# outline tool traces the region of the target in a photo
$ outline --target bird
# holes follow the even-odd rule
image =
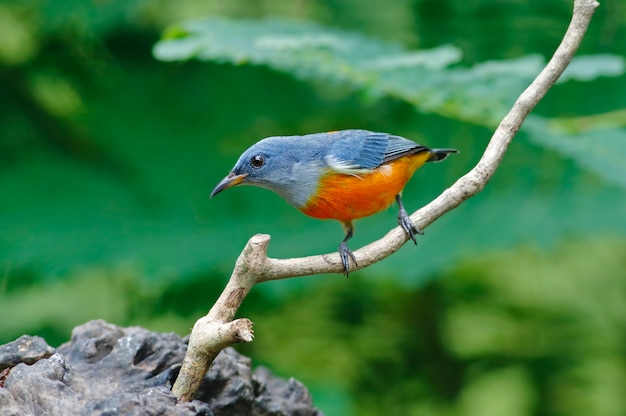
[[[415,236],[424,232],[412,222],[402,202],[402,190],[417,169],[427,162],[438,162],[459,151],[451,148],[433,149],[396,135],[359,129],[344,130],[295,136],[273,136],[260,140],[243,152],[228,175],[218,183],[210,194],[211,198],[225,190],[238,185],[251,185],[271,190],[303,213],[314,218],[339,220],[346,234],[339,246],[339,253],[345,276],[348,277],[350,270],[350,260],[358,267],[357,259],[346,243],[353,237],[354,229],[353,221],[374,214],[387,208],[395,201],[398,206],[398,223],[413,242],[417,244]]]

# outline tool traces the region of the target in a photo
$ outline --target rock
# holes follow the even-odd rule
[[[304,385],[291,377],[288,381],[274,376],[265,367],[260,367],[252,374],[250,359],[238,353],[233,348],[227,348],[219,354],[203,381],[195,397],[200,400],[209,403],[216,415],[265,415],[322,416],[321,412],[313,407],[311,397]]]
[[[61,415],[65,416],[164,415],[187,415],[322,416],[321,412],[313,407],[311,398],[305,386],[293,379],[285,380],[275,377],[266,369],[260,368],[252,372],[250,359],[241,355],[231,348],[222,351],[205,377],[194,401],[187,403],[179,403],[170,391],[171,385],[178,373],[186,348],[181,338],[175,334],[154,333],[139,327],[121,328],[102,321],[91,321],[74,329],[71,340],[55,350],[38,337],[24,336],[15,341],[0,347],[0,375],[0,416]]]
[[[7,344],[0,346],[0,370],[14,366],[19,363],[32,364],[41,359],[50,357],[54,353],[54,349],[47,344],[43,338],[24,335],[16,340]]]

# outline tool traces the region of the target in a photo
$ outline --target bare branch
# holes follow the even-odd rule
[[[174,394],[182,401],[190,401],[202,378],[221,349],[236,342],[249,342],[253,339],[252,322],[246,319],[232,320],[245,297],[254,284],[268,281],[322,273],[343,273],[343,267],[337,253],[290,259],[275,259],[266,257],[270,236],[265,234],[257,234],[250,239],[238,259],[230,279],[221,295],[207,315],[196,322],[192,331],[186,356],[178,378],[173,388]],[[482,190],[486,185],[499,165],[509,145],[527,116],[553,85],[568,65],[579,47],[595,10],[600,4],[593,0],[575,0],[573,16],[564,38],[549,62],[527,89],[523,92],[495,131],[482,157],[476,166],[430,203],[411,215],[411,219],[422,229]],[[396,227],[382,238],[354,252],[360,268],[366,267],[387,257],[399,249],[408,239],[401,227]]]

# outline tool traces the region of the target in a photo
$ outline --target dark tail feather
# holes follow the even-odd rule
[[[430,149],[431,155],[429,159],[428,158],[428,162],[438,162],[443,160],[447,158],[449,154],[458,153],[459,153],[459,151],[455,149],[448,148],[446,149]]]

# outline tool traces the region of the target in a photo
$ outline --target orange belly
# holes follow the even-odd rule
[[[368,172],[361,173],[357,175],[341,174],[332,172],[322,176],[316,194],[300,209],[303,213],[312,217],[323,219],[334,219],[342,221],[348,221],[369,216],[390,206],[417,169],[424,164],[430,156],[430,152],[422,152],[417,154],[402,157],[382,165]]]

